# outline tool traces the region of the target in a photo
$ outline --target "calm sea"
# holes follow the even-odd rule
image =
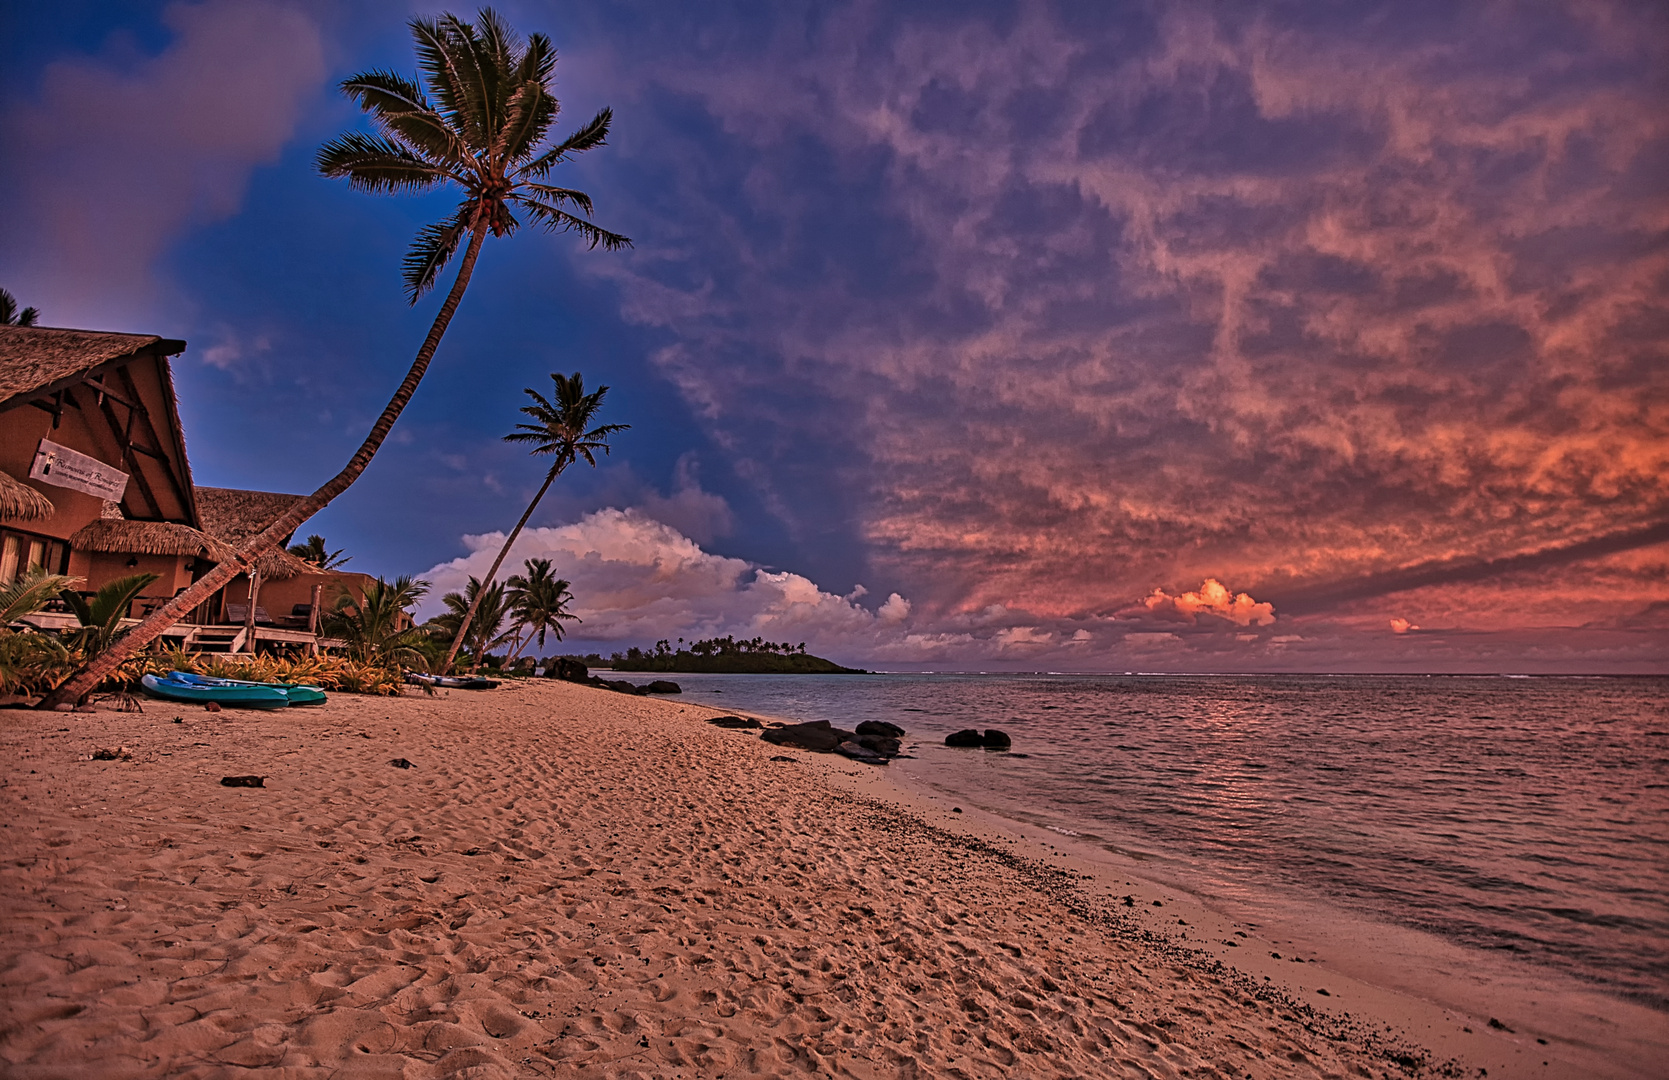
[[[1669,680],[1641,678],[959,675],[800,676],[679,676],[687,699],[724,708],[851,727],[868,718],[897,723],[920,744],[914,768],[937,787],[1025,820],[1093,834],[1137,850],[1161,851],[1210,895],[1253,894],[1270,887],[1439,935],[1457,944],[1557,970],[1659,1010],[1669,1010]],[[943,735],[967,727],[1001,727],[1014,737],[1013,754],[945,750]]]

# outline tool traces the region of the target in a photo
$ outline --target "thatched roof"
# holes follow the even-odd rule
[[[184,350],[185,342],[151,335],[120,334],[66,329],[6,326],[0,325],[0,410],[4,410],[43,393],[49,393],[65,384],[75,382],[102,366],[146,351],[162,355],[174,355]]]
[[[0,519],[25,520],[38,520],[51,516],[56,508],[48,498],[0,470]]]
[[[76,531],[70,538],[71,548],[90,552],[202,556],[218,563],[233,558],[234,552],[226,543],[188,526],[167,522],[154,522],[101,518]]]
[[[199,518],[205,532],[231,545],[239,545],[259,534],[275,519],[305,497],[298,495],[238,489],[195,487],[195,497]],[[318,569],[279,547],[265,553],[256,561],[262,577],[272,580],[283,580],[309,573],[319,573]]]

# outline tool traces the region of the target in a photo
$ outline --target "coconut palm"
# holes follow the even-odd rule
[[[345,590],[336,598],[333,608],[322,616],[321,628],[326,635],[342,640],[350,657],[359,662],[427,667],[419,647],[427,632],[411,623],[406,613],[428,593],[429,582],[403,574],[390,583],[380,577],[366,586],[362,600]]]
[[[335,570],[351,561],[351,556],[343,557],[343,549],[329,551],[323,535],[311,534],[305,543],[291,545],[288,550],[290,554],[310,563],[323,570]]]
[[[26,307],[19,311],[15,297],[7,290],[0,288],[0,325],[10,325],[22,327],[32,327],[36,325],[40,314],[38,309],[32,306]]]
[[[548,633],[560,642],[563,637],[562,621],[581,621],[578,616],[566,611],[566,605],[574,598],[568,581],[554,576],[551,559],[539,558],[524,561],[525,575],[514,575],[507,579],[507,600],[516,621],[518,641],[509,659],[514,660],[526,646],[536,638],[541,652],[545,646]]]
[[[451,644],[443,671],[447,670],[454,661],[461,647],[474,666],[480,664],[492,649],[502,646],[512,638],[512,631],[506,630],[504,625],[510,613],[506,600],[504,582],[485,587],[480,579],[470,576],[464,593],[453,592],[445,594],[442,599],[448,610],[427,624],[438,634],[450,638]]]
[[[534,399],[534,404],[522,407],[520,411],[534,419],[535,423],[519,423],[513,432],[503,437],[505,441],[531,443],[530,454],[555,456],[543,483],[506,539],[487,574],[487,582],[493,580],[513,544],[555,478],[577,459],[582,458],[592,467],[596,466],[595,453],[609,454],[608,437],[626,429],[630,425],[614,424],[591,427],[609,389],[605,384],[589,395],[585,393],[581,373],[575,372],[571,377],[552,372],[554,402],[531,388],[524,388],[524,393]],[[447,661],[448,669],[462,639],[460,634]],[[466,633],[474,611],[465,615],[463,629]]]
[[[486,235],[507,236],[519,227],[518,213],[546,229],[577,232],[592,246],[613,250],[630,246],[630,239],[591,223],[592,201],[584,192],[545,183],[554,167],[605,143],[613,114],[606,108],[564,140],[550,145],[546,140],[560,107],[551,89],[556,55],[549,38],[533,33],[523,44],[494,12],[484,8],[472,25],[452,15],[410,22],[418,59],[418,79],[376,69],[347,78],[340,87],[369,117],[376,133],[349,132],[323,146],[316,161],[324,176],[346,179],[354,189],[374,193],[425,192],[452,185],[465,196],[447,218],[420,231],[404,263],[405,291],[413,305],[434,286],[438,274],[461,247],[464,251],[455,279],[411,367],[357,452],[334,478],[270,522],[262,532],[238,545],[235,553],[142,622],[42,701],[44,709],[84,696],[119,665],[286,538],[357,479],[382,444],[421,381],[464,294]]]

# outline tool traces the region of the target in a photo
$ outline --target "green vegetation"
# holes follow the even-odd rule
[[[520,423],[503,441],[531,444],[529,454],[554,456],[543,483],[504,542],[485,579],[492,583],[505,557],[555,478],[580,457],[595,469],[595,453],[609,454],[608,437],[629,427],[618,423],[592,427],[609,387],[605,385],[587,395],[580,372],[570,376],[550,373],[554,386],[554,402],[529,387],[523,390],[536,403],[520,408],[522,413],[533,418],[537,423]],[[489,592],[479,590],[472,597],[441,672],[449,672],[460,646],[474,640],[470,635],[471,622],[477,617],[477,605]],[[559,617],[576,618],[565,613]]]
[[[805,653],[805,644],[773,643],[758,637],[740,642],[727,636],[697,642],[675,651],[667,640],[658,641],[652,653],[633,647],[622,653],[613,654],[610,667],[618,671],[708,673],[837,674],[860,674],[863,670],[846,668],[825,659]]]
[[[318,534],[311,534],[305,543],[292,544],[288,549],[289,553],[324,570],[333,570],[338,569],[350,561],[352,557],[343,555],[344,549],[329,551],[325,538]]]
[[[632,242],[591,222],[592,201],[585,192],[546,183],[555,168],[606,142],[613,113],[606,109],[560,142],[547,142],[560,107],[552,89],[557,53],[547,36],[532,33],[524,42],[490,9],[482,9],[473,24],[452,15],[410,21],[420,71],[417,80],[386,70],[365,71],[344,81],[339,88],[365,112],[375,132],[349,131],[321,147],[315,164],[324,176],[346,180],[354,190],[383,194],[458,190],[464,197],[443,219],[421,229],[405,260],[403,276],[407,298],[416,305],[455,254],[462,252],[456,277],[406,375],[352,458],[334,478],[272,520],[260,534],[238,543],[238,552],[247,558],[272,549],[354,483],[372,460],[421,382],[467,288],[486,236],[508,237],[526,220],[549,231],[574,231],[591,246],[617,251]],[[227,559],[157,609],[47,694],[38,708],[79,701],[129,659],[238,574],[244,560]]]

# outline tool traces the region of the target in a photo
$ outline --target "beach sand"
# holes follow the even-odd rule
[[[0,1062],[7,1077],[756,1077],[1382,1077],[1408,1074],[1574,1076],[1584,1072],[1524,1033],[1482,1032],[1475,1052],[1450,1038],[1434,1053],[1411,1018],[1342,980],[1329,993],[1250,963],[1263,944],[1177,899],[1088,874],[1035,840],[890,786],[884,770],[780,748],[701,722],[715,710],[548,681],[386,700],[338,695],[325,706],[263,714],[146,702],[143,714],[0,712],[5,758],[0,817]],[[222,775],[264,774],[262,789],[221,787]],[[130,760],[90,761],[94,750],[119,747]]]

